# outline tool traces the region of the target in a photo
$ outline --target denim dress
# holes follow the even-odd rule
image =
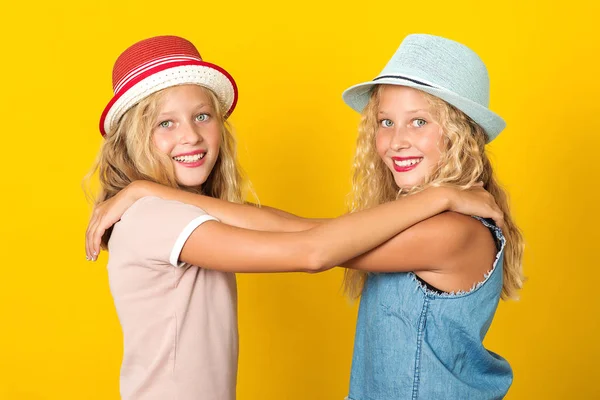
[[[502,268],[505,239],[500,229],[482,219],[476,218],[490,229],[496,239],[498,250],[492,269],[471,290],[457,293],[440,293],[428,288],[419,281],[414,273],[369,273],[361,298],[357,323],[348,400],[437,400],[444,399],[473,400],[478,399],[487,400],[504,398],[512,382],[512,370],[507,361],[484,347],[482,343],[492,321],[500,298],[503,282]]]

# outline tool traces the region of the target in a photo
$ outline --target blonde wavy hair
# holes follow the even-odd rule
[[[422,190],[429,186],[452,185],[467,189],[479,181],[484,182],[484,188],[493,196],[504,215],[505,225],[503,230],[506,240],[504,258],[502,299],[516,299],[518,290],[522,288],[524,280],[522,270],[523,238],[510,213],[508,197],[494,175],[491,164],[485,151],[486,137],[484,130],[466,115],[455,107],[436,97],[423,92],[431,106],[433,117],[443,130],[446,147],[436,168],[427,176],[422,184],[409,189],[398,189],[391,172],[386,166],[376,151],[376,135],[378,128],[378,120],[377,116],[382,85],[378,85],[373,91],[369,102],[362,113],[352,171],[352,190],[349,196],[349,210],[353,212],[373,207]],[[367,278],[367,272],[350,269],[345,269],[344,288],[351,298],[356,298],[360,296]]]
[[[95,205],[113,197],[135,180],[146,180],[170,187],[201,194],[237,203],[243,203],[244,175],[236,157],[236,142],[230,125],[226,120],[218,98],[210,89],[203,88],[210,99],[215,115],[220,123],[221,143],[217,160],[211,173],[202,187],[186,187],[178,184],[170,156],[157,150],[152,139],[152,133],[159,111],[160,100],[167,89],[151,94],[126,112],[115,127],[107,133],[95,163],[84,181],[88,197],[94,197],[88,187],[90,179],[97,171],[101,190],[94,200]],[[102,247],[106,249],[112,228],[105,233],[102,239]]]

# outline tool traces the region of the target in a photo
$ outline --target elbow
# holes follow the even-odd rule
[[[327,241],[320,239],[322,235],[318,235],[308,229],[307,231],[299,232],[290,236],[295,238],[290,241],[291,252],[286,252],[286,257],[293,265],[293,270],[298,272],[315,273],[321,272],[329,269],[335,266],[335,253]]]
[[[307,265],[304,270],[304,272],[312,274],[322,272],[329,269],[331,267],[319,261],[310,261]]]
[[[321,246],[313,246],[309,251],[305,253],[307,256],[305,272],[310,273],[317,273],[322,272],[331,268],[334,266],[329,258],[327,253],[325,249]]]

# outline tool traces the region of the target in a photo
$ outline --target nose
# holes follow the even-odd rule
[[[203,141],[202,136],[197,127],[191,123],[187,122],[181,124],[179,128],[179,140],[180,144],[194,145]]]
[[[393,151],[397,151],[408,148],[411,146],[409,139],[408,134],[404,128],[397,128],[392,135],[390,141],[390,147]]]

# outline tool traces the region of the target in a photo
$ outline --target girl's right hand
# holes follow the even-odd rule
[[[142,188],[139,188],[135,181],[114,196],[107,200],[95,206],[90,219],[86,232],[86,239],[85,243],[86,251],[86,259],[90,261],[96,261],[101,249],[101,239],[105,232],[118,221],[128,208],[143,196]]]
[[[468,189],[450,188],[449,205],[448,210],[467,215],[473,215],[485,218],[489,218],[493,219],[497,226],[502,229],[504,225],[504,214],[497,204],[493,196],[483,188],[483,184],[479,183]]]

